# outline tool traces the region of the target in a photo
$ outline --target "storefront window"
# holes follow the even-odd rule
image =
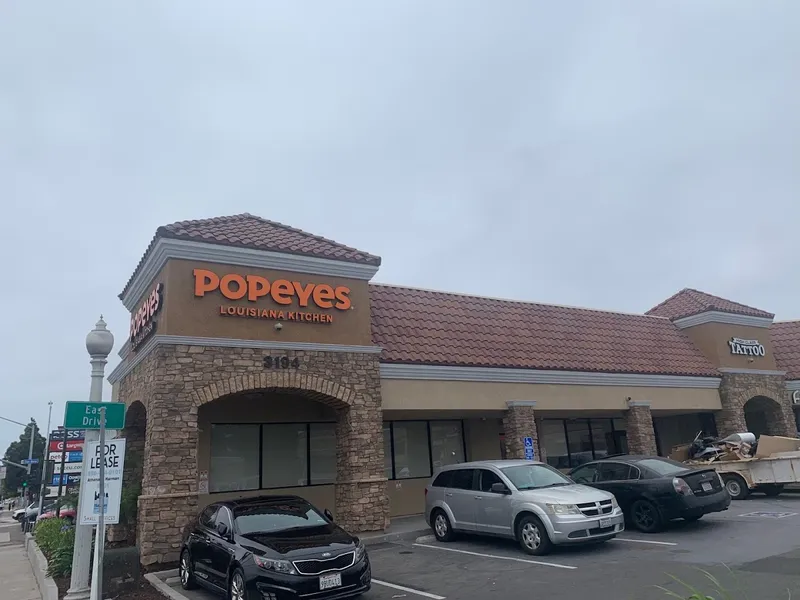
[[[601,418],[597,419],[577,419],[571,420],[549,419],[541,420],[539,428],[539,443],[547,459],[547,463],[556,468],[565,470],[608,455],[627,452],[625,441],[625,431],[613,428],[618,420],[624,428],[624,420],[618,419]]]
[[[452,464],[456,464],[464,461],[464,447],[461,421],[430,421],[431,449],[434,473],[438,472],[442,467]]]
[[[311,423],[310,428],[310,476],[312,485],[335,483],[336,479],[337,464],[336,425],[332,423]]]
[[[389,424],[384,424],[383,428],[384,448],[384,462],[385,472],[387,479],[393,479],[392,460],[391,435],[391,428]]]
[[[261,487],[266,488],[289,487],[304,486],[308,484],[307,473],[307,424],[282,424],[280,425],[264,425],[262,434],[263,460]]]
[[[259,488],[259,425],[211,425],[209,492],[218,492],[252,490]]]
[[[393,433],[395,478],[400,479],[429,477],[431,474],[427,422],[398,422],[392,423]]]
[[[594,452],[595,458],[601,458],[611,454],[618,453],[615,449],[614,438],[612,430],[612,421],[609,419],[593,419],[590,421],[591,427],[591,431],[594,448]]]
[[[589,420],[571,420],[567,421],[567,428],[568,444],[570,456],[570,467],[578,466],[594,459],[594,455],[592,449],[592,442],[589,427]]]
[[[569,455],[564,427],[564,422],[561,420],[550,420],[546,419],[541,421],[539,431],[539,443],[546,457],[547,464],[559,469],[565,469],[569,468]]]

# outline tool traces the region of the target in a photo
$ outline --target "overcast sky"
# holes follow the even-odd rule
[[[54,424],[61,422],[64,401],[87,399],[90,371],[83,338],[102,312],[117,338],[110,371],[128,329],[128,317],[117,297],[159,225],[181,220],[249,212],[314,232],[384,257],[377,281],[439,289],[626,311],[644,311],[683,287],[694,287],[775,312],[778,319],[800,318],[800,236],[800,3],[795,0],[628,2],[448,1],[215,2],[195,0],[37,2],[6,0],[0,16],[0,174],[2,274],[0,372],[0,416],[26,421],[32,415],[45,427],[48,399],[54,402]],[[0,421],[0,454],[21,428]]]

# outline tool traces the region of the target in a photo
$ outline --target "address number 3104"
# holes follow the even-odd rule
[[[300,364],[299,359],[295,357],[296,358],[290,360],[288,356],[268,356],[263,357],[263,367],[271,369],[290,369],[288,368],[298,369]]]

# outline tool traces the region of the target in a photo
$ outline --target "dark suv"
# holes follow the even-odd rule
[[[629,522],[638,530],[648,533],[659,531],[667,521],[681,518],[690,521],[698,520],[705,514],[727,510],[732,499],[714,468],[690,468],[680,462],[657,456],[618,455],[587,463],[572,470],[569,475],[574,481],[613,493]]]

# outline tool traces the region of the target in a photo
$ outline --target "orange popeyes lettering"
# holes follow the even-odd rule
[[[233,300],[237,300],[243,298],[247,293],[248,287],[245,278],[237,274],[229,274],[222,277],[220,281],[219,288],[223,295],[227,298]],[[231,282],[236,284],[234,289],[231,288]]]
[[[199,298],[217,290],[226,298],[233,300],[246,299],[251,302],[256,302],[260,298],[269,295],[275,303],[287,306],[292,304],[295,296],[300,307],[307,307],[310,301],[319,308],[326,309],[335,308],[339,310],[349,310],[352,306],[349,287],[310,283],[304,285],[297,281],[278,279],[271,282],[262,276],[252,275],[245,276],[235,273],[227,274],[221,277],[213,271],[199,268],[193,270],[194,282],[194,295]]]

